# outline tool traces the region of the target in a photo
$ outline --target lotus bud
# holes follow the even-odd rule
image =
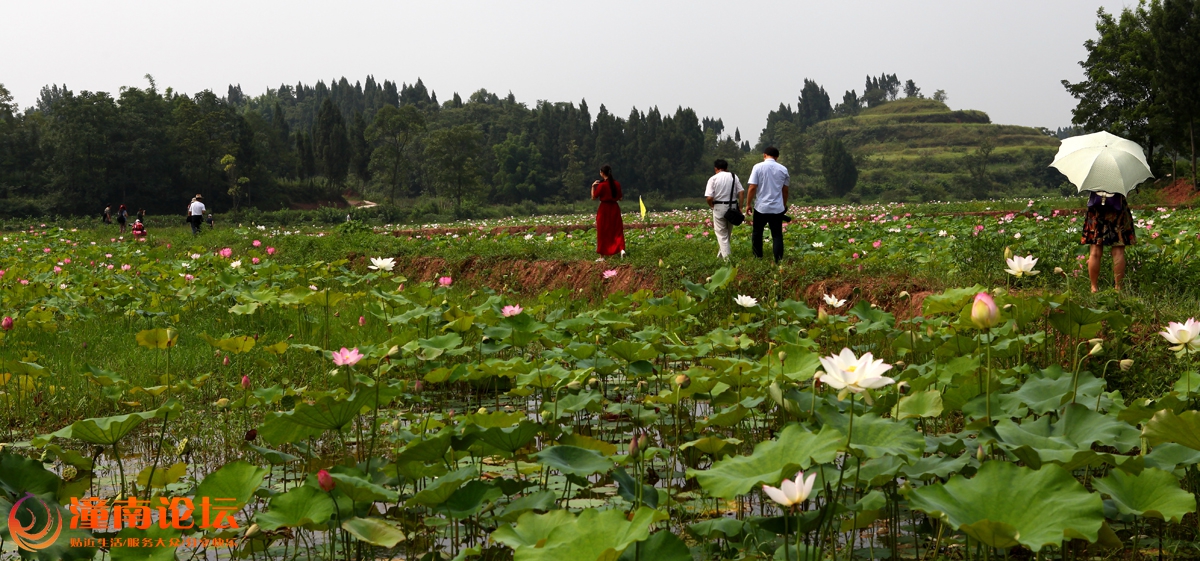
[[[637,389],[639,392],[646,391],[648,384],[645,380],[640,380],[637,384]]]
[[[629,452],[628,452],[630,456],[636,456],[640,453],[639,446],[639,440],[636,434],[631,438],[629,445]]]
[[[334,315],[336,317],[340,317],[340,312],[335,312]]]
[[[593,377],[588,379],[587,384],[591,387],[595,387],[599,385],[599,381],[597,378]]]
[[[664,267],[664,263],[663,259],[660,258],[658,262],[658,266],[661,268]]]
[[[1054,274],[1061,274],[1066,275],[1065,271],[1060,267],[1055,267],[1053,271]]]
[[[398,419],[391,421],[391,427],[393,431],[397,431],[400,429],[401,425],[399,419]]]
[[[681,389],[685,389],[689,387],[691,382],[690,377],[685,374],[678,374],[674,380],[676,385]]]
[[[648,448],[649,444],[649,440],[646,434],[641,434],[638,438],[638,448],[640,452],[644,452]]]
[[[901,381],[896,385],[897,391],[901,394],[907,394],[910,388],[909,384],[905,381]]]
[[[828,316],[824,308],[825,307],[819,307],[818,312],[817,321],[820,323],[824,323],[828,321]]]
[[[911,296],[909,292],[907,291],[902,291],[898,294],[898,298],[903,299],[910,298]]]
[[[1134,363],[1133,359],[1122,359],[1119,363],[1120,371],[1129,371],[1132,367]]]
[[[1103,353],[1103,347],[1101,343],[1096,343],[1092,348],[1090,352],[1089,351],[1089,356],[1094,356]]]
[[[984,292],[980,292],[976,294],[971,311],[971,321],[978,329],[990,329],[999,323],[999,310],[991,296]]]
[[[245,441],[250,442],[254,441],[257,437],[257,429],[250,429],[246,432],[244,437]]]
[[[14,321],[11,316],[5,316],[0,322],[0,329],[3,329],[5,331],[9,331],[13,329]]]
[[[257,524],[251,524],[247,529],[244,535],[244,538],[253,538],[261,533],[261,527]]]
[[[331,492],[335,487],[335,482],[331,475],[325,470],[323,469],[318,471],[317,478],[318,482],[321,489],[326,492]]]
[[[228,356],[225,356],[223,359],[223,365],[225,366],[229,366],[230,364],[230,360]]]
[[[788,356],[786,351],[779,351],[777,356],[780,363],[782,363],[786,361],[787,357]]]
[[[231,401],[227,398],[221,398],[216,401],[215,404],[218,408],[224,408],[228,406],[230,402]]]
[[[456,410],[452,409],[449,409],[446,414],[446,418],[448,419],[452,419],[456,414]]]
[[[424,385],[422,380],[418,380],[414,383],[413,388],[413,392],[416,393],[421,393],[423,389],[423,385]]]
[[[240,384],[243,390],[249,390],[251,386],[251,383],[248,375],[243,375]]]
[[[1103,338],[1093,338],[1088,340],[1088,343],[1095,345],[1095,344],[1099,344],[1103,342]]]
[[[976,458],[979,462],[983,462],[985,459],[985,454],[984,449],[981,444],[977,449]]]
[[[1006,246],[1004,250],[1004,258],[1007,260],[1012,258],[1013,254],[1010,248],[1011,247]]]
[[[365,326],[366,322],[365,316],[360,316],[358,320],[358,323],[360,327],[361,327]]]
[[[572,391],[577,391],[581,389],[582,385],[578,380],[573,380],[567,384],[567,388]]]
[[[477,414],[481,415],[485,415],[489,412],[488,411],[486,407],[481,407],[477,410]]]

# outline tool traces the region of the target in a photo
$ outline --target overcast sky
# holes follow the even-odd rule
[[[379,81],[414,82],[419,77],[444,100],[482,88],[504,95],[511,90],[520,102],[587,100],[594,116],[600,104],[625,117],[633,106],[673,111],[679,105],[693,107],[700,116],[718,117],[753,141],[764,126],[767,113],[782,102],[794,105],[805,77],[824,85],[835,104],[849,88],[862,92],[865,75],[887,73],[914,80],[926,95],[944,88],[952,108],[985,110],[998,123],[1053,127],[1068,125],[1074,102],[1059,83],[1061,79],[1080,80],[1084,41],[1095,36],[1096,9],[1118,11],[1129,2],[1102,0],[912,0],[908,1],[814,0],[773,2],[663,1],[426,1],[346,0],[337,3],[300,0],[113,1],[5,0],[5,25],[0,37],[0,79],[24,108],[33,105],[43,84],[64,83],[71,89],[116,92],[122,86],[146,84],[142,76],[152,73],[160,87],[190,93],[210,88],[223,96],[229,83],[240,84],[249,96],[283,83],[327,81],[345,76],[353,83],[371,73]]]

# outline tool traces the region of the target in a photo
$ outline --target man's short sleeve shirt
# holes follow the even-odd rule
[[[783,187],[789,185],[790,176],[786,167],[780,164],[773,159],[768,159],[754,166],[748,184],[757,185],[754,204],[755,211],[766,214],[783,214],[786,210],[783,201],[782,191]]]

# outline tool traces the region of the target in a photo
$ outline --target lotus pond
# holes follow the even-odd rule
[[[1179,209],[1142,209],[1125,292],[1088,294],[1075,213],[1038,200],[1013,213],[973,215],[909,212],[903,206],[800,209],[786,235],[789,257],[782,268],[752,260],[718,261],[701,212],[650,217],[659,226],[629,231],[630,257],[596,264],[586,217],[556,219],[516,233],[477,223],[394,233],[392,229],[238,226],[191,236],[179,228],[154,229],[144,242],[103,230],[38,226],[5,233],[0,252],[0,408],[4,417],[0,474],[0,557],[43,559],[431,559],[600,560],[779,559],[783,560],[1198,557],[1196,497],[1200,492],[1199,325],[1195,259],[1200,213]],[[519,265],[573,263],[570,281],[530,283]],[[62,529],[53,540],[29,535],[58,519]]]

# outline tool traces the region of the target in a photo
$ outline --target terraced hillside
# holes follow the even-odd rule
[[[902,99],[862,111],[859,115],[829,120],[815,125],[808,136],[815,169],[819,170],[822,140],[831,137],[840,138],[856,157],[860,173],[857,191],[860,196],[871,198],[878,196],[888,200],[923,199],[944,199],[953,194],[965,194],[982,187],[1000,194],[1019,195],[1029,191],[1043,192],[1056,189],[1064,178],[1048,167],[1060,141],[1032,127],[993,124],[985,112],[973,110],[952,110],[943,103],[928,99]],[[982,166],[983,153],[990,144],[991,150]]]

